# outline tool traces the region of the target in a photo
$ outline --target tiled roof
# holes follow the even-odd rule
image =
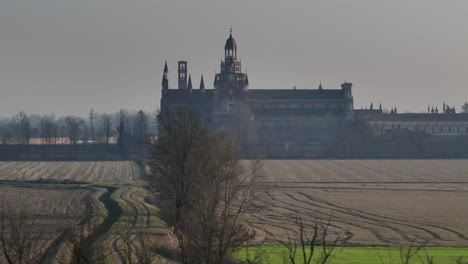
[[[248,97],[251,99],[266,100],[270,99],[275,100],[287,99],[306,100],[323,100],[344,99],[344,95],[343,90],[339,89],[310,90],[306,89],[252,89],[248,91]]]
[[[345,111],[344,109],[254,109],[254,114],[257,116],[290,116],[294,115],[295,116],[307,116],[311,115],[318,116],[322,115],[324,116],[329,114],[336,115],[342,115],[346,112]]]
[[[190,99],[188,98],[195,99],[209,99],[211,100],[213,93],[214,89],[205,89],[204,91],[197,89],[193,89],[191,93],[187,90],[175,89],[169,89],[165,91],[165,93],[164,98],[171,99]]]

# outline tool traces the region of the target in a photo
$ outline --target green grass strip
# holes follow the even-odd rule
[[[336,247],[330,264],[397,264],[402,263],[400,259],[401,252],[406,253],[409,248],[391,247]],[[468,262],[468,247],[428,247],[420,250],[410,261],[411,264],[425,264],[427,259],[426,256],[432,256],[435,264],[456,264],[458,259],[462,258],[464,262]],[[288,258],[288,252],[284,246],[276,245],[264,245],[266,246],[244,248],[235,254],[236,259],[246,260],[249,259],[253,260],[256,256],[260,256],[265,264],[279,264],[290,263],[290,261],[284,262],[285,257]],[[322,254],[321,248],[317,246],[314,261]],[[302,251],[298,249],[296,260],[301,264]]]

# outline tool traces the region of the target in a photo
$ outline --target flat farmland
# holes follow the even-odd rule
[[[370,246],[391,246],[410,245],[414,243],[426,243],[432,246],[468,246],[468,205],[468,160],[268,160],[264,162],[266,175],[263,185],[265,193],[260,204],[265,208],[250,216],[251,225],[256,231],[256,240],[271,243],[288,240],[288,236],[293,237],[297,236],[294,220],[299,213],[304,219],[310,229],[315,221],[323,223],[331,218],[332,225],[331,229],[344,237],[343,245]]]
[[[0,180],[19,181],[30,181],[42,179],[45,180],[68,180],[88,182],[93,182],[126,183],[140,179],[140,169],[136,163],[129,161],[61,161],[57,162],[53,161],[41,162],[30,161],[12,162],[0,162]]]
[[[13,205],[25,205],[30,213],[41,217],[54,218],[60,219],[65,221],[70,220],[74,221],[82,216],[86,208],[84,200],[87,195],[91,193],[91,190],[82,188],[50,188],[39,186],[4,186],[0,185],[0,196],[2,200]]]
[[[408,159],[406,160],[266,160],[264,163],[267,177],[264,180],[268,182],[468,182],[468,160],[459,159],[455,160],[418,160]]]
[[[331,218],[332,229],[346,239],[342,242],[346,245],[387,246],[411,245],[413,243],[426,243],[431,246],[468,246],[468,226],[465,221],[468,217],[468,184],[443,184],[439,183],[409,184],[351,184],[347,183],[333,184],[318,184],[310,183],[280,184],[264,184],[265,192],[262,202],[264,209],[251,215],[251,224],[257,231],[257,240],[272,243],[288,240],[288,236],[295,237],[297,228],[294,224],[294,219],[297,214],[301,214],[310,229],[314,222],[324,223]]]
[[[93,192],[91,189],[77,188],[51,188],[40,186],[4,186],[0,185],[0,199],[2,203],[5,202],[10,206],[20,211],[26,212],[27,216],[33,219],[34,223],[34,230],[40,233],[43,240],[42,245],[46,246],[51,245],[52,241],[56,239],[64,230],[76,226],[83,218],[85,214],[87,206],[85,198]],[[0,263],[4,263],[1,258],[0,256]]]

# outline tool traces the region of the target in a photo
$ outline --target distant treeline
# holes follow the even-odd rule
[[[155,127],[155,114],[151,115],[141,111],[131,114],[126,111],[121,110],[115,114],[96,114],[91,110],[88,118],[69,116],[58,118],[43,116],[32,121],[27,114],[22,111],[5,122],[0,122],[0,160],[117,160],[124,159],[143,160],[148,154],[150,141],[156,138],[156,130],[150,128],[151,123]],[[251,141],[239,139],[240,147],[245,158],[256,158],[260,157],[269,159],[298,158],[310,159],[325,158],[357,158],[361,159],[376,158],[468,158],[468,136],[433,136],[424,132],[415,132],[405,129],[397,129],[389,131],[382,135],[375,135],[367,122],[361,119],[357,119],[353,122],[344,124],[324,139],[320,140],[297,136],[292,137],[281,130],[274,130],[267,134],[262,134],[261,141]]]
[[[75,145],[69,144],[46,145],[20,144],[0,144],[0,160],[5,161],[16,161],[20,160],[37,161],[56,161],[79,160],[87,161],[104,160],[112,160],[133,159],[138,160],[142,158],[137,155],[136,149],[129,149],[126,154],[121,152],[118,144],[100,144],[79,144]],[[142,150],[140,155],[144,155]]]
[[[127,111],[121,110],[115,114],[97,114],[91,109],[87,118],[76,116],[66,116],[56,119],[54,115],[41,117],[37,115],[28,116],[25,112],[21,111],[9,119],[0,122],[0,143],[4,146],[0,146],[0,159],[6,159],[51,158],[64,159],[68,158],[77,159],[85,158],[90,159],[97,157],[107,159],[124,158],[142,156],[146,151],[148,143],[156,133],[154,122],[155,118],[141,110],[131,114]]]

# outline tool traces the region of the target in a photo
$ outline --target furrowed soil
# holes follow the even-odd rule
[[[344,238],[341,245],[376,246],[395,246],[421,244],[432,246],[464,247],[468,246],[468,165],[468,160],[302,160],[267,160],[265,164],[266,177],[262,185],[264,192],[260,204],[264,208],[250,215],[250,222],[256,233],[256,241],[270,243],[286,242],[291,238],[297,237],[297,225],[294,224],[296,215],[301,215],[310,230],[315,222],[324,223],[331,219],[331,233],[335,232]]]
[[[52,188],[49,186],[30,185],[4,186],[0,185],[0,201],[22,212],[26,212],[27,216],[33,218],[34,230],[40,233],[43,240],[41,243],[44,247],[48,247],[64,231],[77,225],[84,217],[87,207],[86,199],[92,192],[92,190],[77,187],[73,188],[67,187]],[[1,257],[0,263],[4,263]]]
[[[22,162],[0,162],[0,180],[21,181],[50,180],[67,180],[87,182],[93,182],[124,183],[139,180],[141,176],[139,167],[136,163],[129,161],[101,161],[97,162],[91,161],[61,161],[57,162],[53,161],[44,162],[28,161]]]
[[[404,160],[268,160],[264,161],[265,168],[267,176],[265,181],[272,182],[468,182],[468,160],[464,159],[448,160],[419,160],[408,159]]]

